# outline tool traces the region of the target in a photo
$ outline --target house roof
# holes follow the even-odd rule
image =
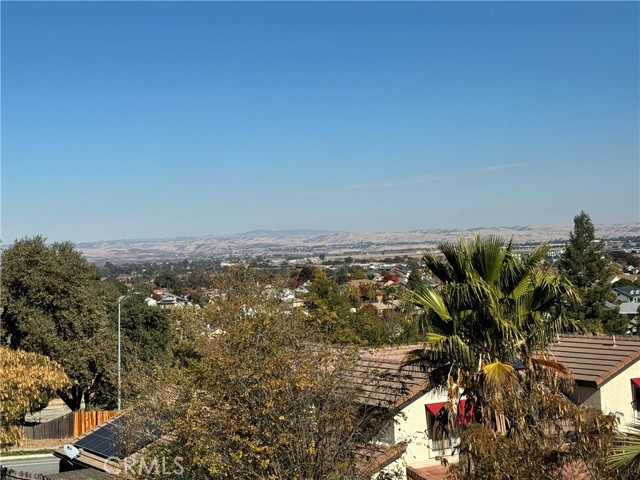
[[[125,458],[124,431],[127,420],[126,416],[122,414],[107,421],[74,440],[72,444],[80,450],[79,454],[70,461],[73,465],[105,471],[117,472],[121,469],[117,459]],[[144,426],[150,430],[149,432],[136,431],[134,451],[139,450],[158,438],[161,431],[151,423]],[[53,454],[59,458],[68,460],[63,447],[53,450]]]
[[[355,368],[348,374],[353,383],[360,386],[362,390],[359,399],[362,404],[390,408],[399,408],[427,389],[428,379],[427,373],[416,366],[400,369],[407,356],[411,351],[422,348],[422,345],[407,345],[409,346],[389,347],[363,350]]]
[[[410,480],[443,480],[446,478],[448,467],[443,465],[434,465],[432,466],[419,468],[419,467],[406,467],[407,478]]]
[[[640,339],[627,337],[595,336],[560,335],[555,342],[549,345],[549,354],[573,372],[574,379],[578,382],[594,383],[599,386],[628,365],[640,358]]]
[[[359,399],[362,404],[390,408],[400,408],[417,396],[429,390],[428,373],[417,366],[400,368],[409,353],[424,346],[418,344],[402,346],[362,350],[360,358],[353,372],[349,373],[351,381],[360,386],[362,390]],[[549,347],[549,355],[571,370],[576,382],[591,383],[599,386],[640,357],[640,337],[614,337],[606,336],[560,335]]]
[[[626,296],[630,298],[640,297],[640,288],[632,286],[626,286],[624,287],[617,287],[613,289],[616,293]]]
[[[391,446],[378,444],[370,444],[358,452],[357,453],[358,460],[364,465],[366,473],[371,476],[378,472],[402,456],[406,450],[407,444],[403,442]]]
[[[46,480],[112,480],[114,476],[92,468],[85,468],[83,469],[74,470],[53,474],[47,474],[42,477]]]
[[[445,480],[448,472],[448,466],[440,465],[435,465],[433,466],[419,468],[407,466],[406,471],[408,480]],[[565,465],[562,469],[560,478],[563,480],[589,480],[593,478],[587,466],[581,460]]]

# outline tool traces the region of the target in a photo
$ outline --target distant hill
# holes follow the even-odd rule
[[[142,239],[105,241],[77,244],[78,249],[91,261],[96,263],[174,260],[184,258],[226,258],[230,256],[249,256],[262,255],[272,258],[310,257],[323,254],[328,257],[346,255],[380,255],[416,254],[435,247],[441,241],[454,239],[461,236],[488,235],[498,235],[513,239],[516,244],[531,244],[565,242],[573,228],[573,224],[567,225],[545,226],[480,227],[468,229],[431,229],[400,232],[349,232],[314,230],[255,230],[236,234],[216,236]],[[640,238],[640,223],[595,225],[597,237],[607,239],[626,237]]]

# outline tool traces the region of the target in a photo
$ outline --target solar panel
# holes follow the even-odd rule
[[[126,417],[122,415],[99,427],[74,443],[75,446],[105,458],[110,457],[123,457],[124,444],[122,440]],[[159,427],[148,422],[145,426],[151,430],[150,435],[139,435],[136,440],[135,450],[140,449],[159,437],[161,433]]]
[[[125,420],[122,416],[94,430],[76,442],[75,446],[104,457],[119,457],[123,449],[123,444],[121,439],[122,435],[122,428],[124,425]]]

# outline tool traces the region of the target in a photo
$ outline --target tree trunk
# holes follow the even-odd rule
[[[81,386],[77,385],[72,387],[67,390],[59,390],[58,393],[59,396],[68,407],[73,411],[78,411],[81,409],[84,390]]]

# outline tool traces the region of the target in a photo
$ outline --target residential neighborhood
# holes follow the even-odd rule
[[[640,480],[640,1],[553,2],[443,1],[7,1],[0,1],[2,184],[0,258],[0,480]]]

